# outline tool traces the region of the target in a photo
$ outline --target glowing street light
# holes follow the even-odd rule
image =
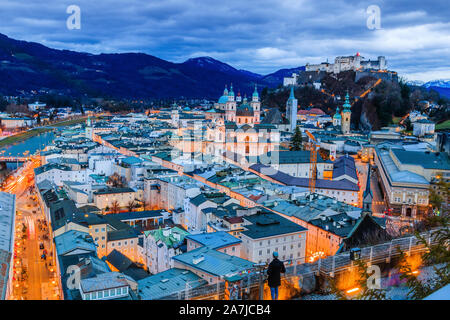
[[[351,289],[350,289],[345,292],[348,294],[350,294],[358,292],[360,289],[361,288],[356,287]]]

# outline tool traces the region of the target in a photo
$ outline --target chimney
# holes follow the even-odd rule
[[[167,237],[171,234],[171,230],[170,227],[167,227],[163,229],[162,232],[163,232],[163,236]]]
[[[201,257],[197,257],[192,260],[192,262],[195,266],[196,265],[204,260],[204,256],[199,256]]]

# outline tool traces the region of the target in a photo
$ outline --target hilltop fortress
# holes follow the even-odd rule
[[[358,53],[352,56],[340,56],[336,57],[334,63],[324,62],[317,64],[311,64],[307,63],[305,66],[305,70],[298,73],[293,73],[291,77],[284,77],[283,86],[302,85],[309,83],[314,85],[316,89],[320,89],[320,80],[327,74],[332,74],[336,75],[342,72],[349,71],[353,71],[356,73],[355,78],[355,82],[364,77],[369,76],[379,79],[390,81],[398,81],[397,72],[387,70],[387,62],[384,56],[380,56],[375,60],[367,60]]]
[[[336,57],[334,63],[323,62],[319,64],[311,64],[307,63],[305,67],[305,71],[322,71],[331,72],[337,74],[343,71],[351,70],[355,71],[359,70],[359,71],[371,69],[374,70],[387,70],[387,64],[386,60],[384,56],[379,56],[377,60],[365,60],[358,52],[353,56],[340,56]]]

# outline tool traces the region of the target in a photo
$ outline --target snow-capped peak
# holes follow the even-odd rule
[[[432,87],[450,88],[450,79],[437,79],[439,80],[434,80],[427,82],[423,85],[424,87],[428,88],[434,86]]]

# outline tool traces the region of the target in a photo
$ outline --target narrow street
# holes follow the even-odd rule
[[[378,184],[377,179],[377,174],[372,172],[370,178],[370,185],[373,196],[372,205],[372,212],[377,215],[383,215],[385,210],[385,205],[382,192]],[[368,164],[363,162],[359,159],[355,159],[355,165],[358,171],[358,175],[360,187],[361,192],[360,193],[359,206],[362,207],[362,196],[366,188],[368,169]]]
[[[10,299],[15,300],[54,300],[59,299],[58,292],[56,269],[52,264],[51,239],[43,212],[41,212],[36,195],[33,190],[34,180],[34,176],[33,169],[39,165],[39,160],[34,159],[24,165],[23,171],[19,174],[17,179],[13,179],[4,187],[4,191],[16,194],[16,233],[14,249],[13,286],[13,293]]]
[[[377,173],[372,173],[371,178],[371,189],[373,194],[372,209],[373,213],[380,214],[380,215],[385,213],[386,208],[385,203],[382,191],[378,183]]]

